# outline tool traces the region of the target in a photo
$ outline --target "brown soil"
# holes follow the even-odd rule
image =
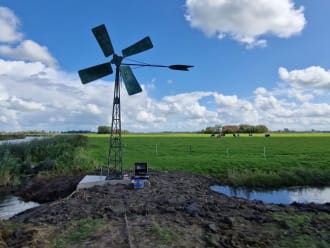
[[[330,247],[330,204],[293,204],[289,206],[270,204],[230,197],[211,191],[208,186],[219,183],[213,179],[202,176],[179,172],[153,172],[150,177],[150,186],[146,185],[143,189],[133,189],[125,185],[112,185],[100,186],[72,192],[72,185],[76,185],[82,177],[60,177],[53,179],[41,177],[21,188],[21,195],[39,195],[39,200],[50,201],[50,195],[59,200],[43,204],[38,207],[24,212],[5,222],[0,222],[0,228],[5,231],[0,232],[0,247],[21,247],[25,246],[42,247],[192,247],[284,247],[286,240],[301,237],[307,237],[318,242],[326,247]],[[71,241],[67,238],[74,228],[76,220],[89,219],[101,220],[101,226],[85,237],[75,241]],[[308,218],[308,226],[299,226],[299,222],[293,223],[275,216],[300,216]],[[59,242],[64,240],[64,244]],[[295,247],[305,247],[300,245]]]

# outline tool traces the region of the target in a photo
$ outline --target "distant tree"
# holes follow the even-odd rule
[[[222,129],[222,125],[218,124],[214,125],[216,126],[209,126],[204,129],[201,130],[201,133],[210,134],[216,133],[220,133]]]
[[[262,125],[258,125],[254,128],[256,128],[256,132],[259,133],[265,133],[269,131],[267,127],[268,126]]]
[[[100,134],[106,134],[110,133],[110,127],[108,126],[98,126],[98,130],[97,133]]]
[[[207,134],[211,134],[215,132],[215,131],[214,127],[209,127],[211,126],[207,127],[205,128],[207,129],[203,130],[203,133]]]
[[[264,133],[268,132],[268,130],[267,126],[263,125],[259,125],[253,126],[254,125],[241,124],[239,127],[239,132],[242,133]]]
[[[217,133],[220,133],[222,130],[222,125],[218,124],[214,126],[214,130],[215,129],[214,131]]]

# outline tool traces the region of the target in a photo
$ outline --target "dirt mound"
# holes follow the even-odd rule
[[[252,201],[231,197],[211,191],[209,187],[217,183],[214,179],[202,176],[178,172],[156,172],[151,174],[150,185],[140,189],[133,189],[124,185],[114,185],[98,186],[88,189],[76,191],[69,197],[34,208],[12,218],[11,222],[32,224],[34,226],[46,225],[57,231],[52,235],[65,235],[77,221],[88,219],[89,223],[94,223],[101,221],[100,227],[87,237],[77,241],[66,241],[66,247],[270,247],[279,242],[286,242],[287,238],[297,238],[302,233],[313,238],[312,242],[321,238],[326,245],[330,245],[330,228],[329,205],[320,205],[316,208],[304,205],[290,206],[265,204],[259,201]],[[304,229],[297,224],[286,221],[289,217],[297,215],[302,216],[308,216],[308,226]],[[46,246],[41,240],[40,247]],[[37,233],[34,239],[38,239]]]
[[[29,180],[28,180],[20,185],[16,191],[15,195],[19,196],[27,201],[32,201],[42,203],[54,201],[65,197],[71,194],[75,190],[77,185],[83,177],[83,175],[75,176],[45,176],[39,175]]]

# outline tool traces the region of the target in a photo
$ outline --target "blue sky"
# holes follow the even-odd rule
[[[90,29],[101,24],[106,25],[116,52],[149,35],[155,48],[130,57],[135,60],[158,64],[190,64],[196,66],[188,72],[175,71],[164,68],[140,68],[133,71],[144,89],[142,93],[130,97],[122,88],[122,127],[131,131],[141,132],[156,131],[196,131],[215,124],[228,125],[238,124],[267,125],[272,131],[287,128],[294,130],[330,130],[330,59],[330,36],[327,31],[330,20],[328,13],[330,1],[257,0],[253,1],[206,0],[166,1],[129,0],[117,1],[101,0],[41,1],[0,0],[0,131],[42,130],[55,131],[79,129],[96,130],[98,125],[110,124],[114,74],[86,85],[80,83],[77,71],[84,68],[109,61],[102,53]]]

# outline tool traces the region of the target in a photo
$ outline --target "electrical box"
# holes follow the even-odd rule
[[[149,177],[148,172],[148,166],[146,162],[137,162],[139,163],[135,163],[135,173],[134,177],[137,178],[147,178]]]

